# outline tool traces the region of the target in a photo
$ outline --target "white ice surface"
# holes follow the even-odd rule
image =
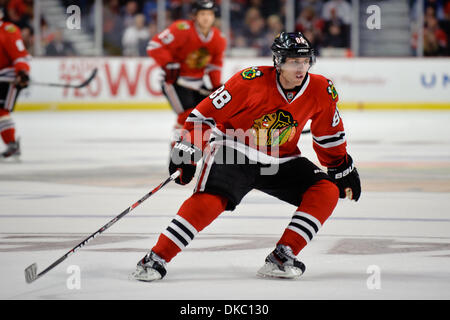
[[[170,184],[72,256],[31,285],[24,282],[24,268],[36,261],[41,271],[165,179],[169,137],[174,118],[172,112],[61,112],[13,113],[22,144],[23,154],[20,162],[1,162],[0,169],[0,299],[295,299],[450,299],[450,112],[358,112],[341,111],[348,139],[348,151],[356,161],[363,184],[363,192],[359,203],[341,199],[334,213],[311,243],[298,256],[307,266],[306,273],[297,281],[258,279],[255,274],[289,222],[295,208],[259,192],[251,192],[234,212],[226,212],[198,235],[185,251],[174,258],[163,281],[151,283],[134,282],[127,279],[137,262],[154,244],[160,232],[164,230],[183,201],[192,193],[192,184],[186,187]],[[300,142],[304,155],[316,162],[309,135],[305,135]],[[71,266],[79,267],[81,289],[70,289],[71,273]],[[378,270],[380,288],[372,288],[373,270]]]

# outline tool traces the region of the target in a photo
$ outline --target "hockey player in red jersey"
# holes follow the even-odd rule
[[[162,90],[177,115],[177,122],[174,127],[174,136],[177,137],[180,130],[184,124],[186,117],[198,103],[211,93],[210,89],[217,89],[221,84],[221,71],[226,44],[226,40],[221,34],[220,30],[213,26],[216,8],[214,2],[210,0],[197,0],[193,5],[194,20],[177,20],[166,29],[154,37],[148,44],[147,52],[164,71],[164,79],[162,83]],[[205,74],[209,76],[212,87],[208,89],[204,82]]]
[[[236,74],[197,106],[188,117],[184,126],[185,132],[172,150],[169,172],[181,171],[176,182],[183,185],[189,183],[195,174],[196,162],[203,156],[203,163],[193,195],[184,202],[176,215],[150,252],[138,262],[134,277],[139,280],[146,281],[158,280],[165,276],[167,263],[193,240],[197,233],[207,226],[226,210],[234,210],[249,191],[256,189],[289,203],[297,208],[272,252],[267,257],[264,264],[257,274],[264,277],[298,278],[305,270],[305,265],[296,257],[314,237],[332,213],[340,197],[358,201],[361,191],[359,175],[347,150],[343,123],[337,108],[338,94],[332,82],[321,75],[309,73],[309,69],[315,61],[314,53],[308,40],[300,33],[288,33],[282,32],[274,41],[272,48],[275,67],[264,66],[247,68]],[[326,173],[302,155],[297,145],[303,126],[310,119],[314,149],[321,164],[328,168]]]
[[[3,21],[3,12],[0,10],[0,66],[0,134],[3,141],[7,147],[5,151],[1,153],[1,158],[18,157],[20,154],[20,145],[15,133],[15,124],[11,117],[11,112],[13,111],[16,100],[21,90],[28,86],[30,66],[29,62],[31,57],[25,47],[21,35],[20,29],[12,23]]]

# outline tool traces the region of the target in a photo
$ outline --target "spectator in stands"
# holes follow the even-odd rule
[[[145,18],[144,14],[137,14],[134,20],[134,24],[126,29],[122,38],[123,56],[146,56],[145,48],[150,38],[150,34],[145,22]]]
[[[262,49],[261,54],[263,56],[270,56],[272,55],[272,51],[270,49],[272,42],[273,44],[273,39],[284,30],[284,26],[279,15],[273,14],[266,19],[267,30],[264,38],[265,44]]]
[[[146,0],[143,5],[142,8],[142,13],[145,15],[147,23],[151,23],[149,22],[154,21],[156,22],[157,18],[157,0]],[[171,1],[166,1],[165,4],[166,16],[165,18],[166,26],[170,25],[173,21],[171,9]],[[174,17],[179,18],[179,16],[178,12],[175,12]],[[184,18],[189,18],[187,17],[181,17]],[[174,3],[175,7],[176,9],[176,3],[175,5]]]
[[[239,51],[239,52],[243,52],[241,50],[249,51],[245,49],[248,49],[247,42],[245,38],[242,34],[236,33],[238,34],[232,34],[232,38],[231,36],[232,43],[231,47],[235,49],[240,49]],[[232,50],[231,53],[235,52],[237,50]],[[241,53],[240,55],[242,55]]]
[[[72,45],[69,41],[64,40],[62,31],[60,30],[56,30],[53,34],[53,39],[48,44],[45,48],[45,54],[48,56],[73,56],[76,54],[75,50]]]
[[[344,48],[348,47],[347,40],[345,34],[345,30],[343,30],[344,26],[343,25],[336,21],[329,21],[326,25],[324,37],[322,42],[322,46],[325,47],[329,47]]]
[[[125,29],[129,27],[131,27],[135,25],[135,18],[136,14],[138,14],[139,7],[137,1],[131,0],[126,2],[126,4],[122,7],[121,12],[122,10],[122,20],[123,26]]]
[[[279,14],[280,9],[281,5],[279,0],[264,1],[262,0],[247,0],[247,8],[257,8],[262,16],[263,18],[267,18],[269,16],[273,14]]]
[[[316,56],[319,56],[320,54],[320,40],[316,39],[315,33],[312,31],[308,29],[304,31],[303,34],[309,41],[311,45],[311,46],[314,50]]]
[[[245,19],[245,23],[242,35],[246,40],[248,46],[257,49],[258,55],[262,55],[262,50],[265,44],[265,38],[266,28],[265,21],[260,12],[258,8],[252,7],[247,10]]]
[[[271,43],[272,43],[274,38],[284,30],[284,26],[279,15],[273,14],[267,18],[267,28],[268,28],[267,32],[267,36],[271,39]]]
[[[322,18],[326,20],[331,20],[332,16],[332,11],[334,10],[338,18],[342,20],[344,24],[349,25],[351,24],[352,18],[352,9],[350,3],[345,0],[330,0],[324,4],[322,12]]]
[[[46,46],[54,39],[53,30],[51,30],[46,20],[45,19],[41,19],[41,28],[40,33],[41,39],[39,39],[41,47],[45,49]],[[38,41],[38,39],[36,39],[33,41]]]
[[[317,28],[322,29],[323,27],[323,20],[318,17],[313,7],[304,7],[300,12],[296,20],[296,29],[297,29],[301,32],[302,32],[307,29],[313,30],[311,29]]]
[[[423,7],[424,9],[428,7],[432,7],[434,9],[436,13],[436,17],[439,21],[445,18],[445,8],[449,2],[448,0],[424,0]],[[419,3],[418,0],[409,0],[410,15],[410,19],[413,21],[417,21],[417,13],[418,9],[417,7]]]
[[[302,1],[297,1],[297,13],[301,13],[303,10],[304,9],[308,7],[313,9],[313,11],[317,14],[315,15],[319,15],[322,13],[323,5],[323,0],[304,0]]]
[[[448,50],[448,41],[447,34],[440,28],[437,17],[436,17],[434,8],[430,6],[426,8],[425,20],[424,27],[424,56],[439,56],[446,55]]]
[[[349,30],[347,25],[339,18],[335,9],[330,10],[330,18],[325,23],[325,29],[322,44],[323,47],[349,48]]]
[[[425,8],[430,7],[434,8],[435,16],[439,22],[439,20],[443,20],[445,18],[445,14],[444,9],[445,11],[445,5],[449,3],[449,1],[447,0],[425,0],[424,5]]]
[[[442,20],[439,21],[442,31],[443,29],[446,33],[447,41],[446,56],[450,56],[450,46],[448,42],[450,39],[450,1],[448,1],[445,6],[443,12],[444,12],[444,16]]]
[[[120,15],[120,5],[118,0],[110,0],[105,2],[103,6],[103,32],[104,48],[108,54],[113,55],[121,55],[121,41],[123,29],[122,22]]]
[[[236,1],[231,1],[230,6],[230,25],[231,25],[234,32],[235,33],[241,35],[242,31],[244,27],[244,23],[247,1],[245,0],[234,0]]]
[[[315,11],[313,7],[304,7],[300,13],[296,21],[296,31],[299,31],[303,33],[307,30],[312,31],[313,35],[317,42],[321,40],[324,27],[324,20],[320,17],[319,17],[317,12]]]
[[[7,15],[10,21],[17,25],[20,29],[26,26],[30,26],[30,22],[33,16],[33,0],[10,0],[7,5]]]
[[[153,20],[148,23],[148,25],[149,39],[153,38],[158,32],[156,21]],[[147,56],[146,49],[148,43],[143,44],[145,45],[144,52],[143,51],[144,56]]]
[[[33,53],[34,51],[34,41],[33,34],[34,36],[33,30],[30,26],[26,26],[21,29],[21,33],[24,44],[28,52]]]
[[[149,22],[156,19],[157,9],[157,1],[155,0],[148,0],[144,2],[143,6],[142,11],[146,18],[146,21]]]

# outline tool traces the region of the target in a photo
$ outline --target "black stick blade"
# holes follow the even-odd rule
[[[27,283],[30,283],[37,279],[37,265],[38,264],[34,263],[28,267],[24,270],[25,274],[25,279]]]
[[[78,88],[82,88],[88,85],[96,76],[98,70],[99,69],[95,68],[89,78],[87,78],[84,82],[77,86],[75,87]]]

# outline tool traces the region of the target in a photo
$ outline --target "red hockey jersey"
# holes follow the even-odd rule
[[[297,145],[303,128],[309,119],[311,122],[311,131],[313,139],[313,146],[321,164],[327,167],[333,167],[339,165],[344,159],[346,155],[346,141],[343,123],[337,108],[338,95],[331,81],[320,75],[308,73],[300,90],[296,95],[285,94],[282,89],[277,79],[276,68],[267,66],[247,68],[235,74],[231,79],[205,99],[196,107],[187,119],[184,127],[190,134],[187,138],[203,148],[205,140],[199,143],[198,130],[194,130],[195,123],[201,123],[204,130],[208,125],[211,129],[211,145],[225,145],[245,153],[250,159],[264,163],[284,162],[300,155],[300,151]]]
[[[206,37],[198,31],[193,21],[189,20],[178,20],[173,23],[166,29],[153,37],[149,43],[147,49],[148,55],[154,59],[161,66],[165,66],[167,63],[176,62],[180,63],[180,76],[183,77],[201,79],[206,71],[209,75],[214,88],[221,84],[221,70],[223,63],[223,58],[226,46],[226,41],[217,28],[213,27]]]
[[[20,30],[18,27],[11,23],[0,20],[0,70],[8,68],[13,68],[16,73],[21,70],[28,71],[30,70],[30,64],[29,64],[31,57],[26,49],[22,39]]]

